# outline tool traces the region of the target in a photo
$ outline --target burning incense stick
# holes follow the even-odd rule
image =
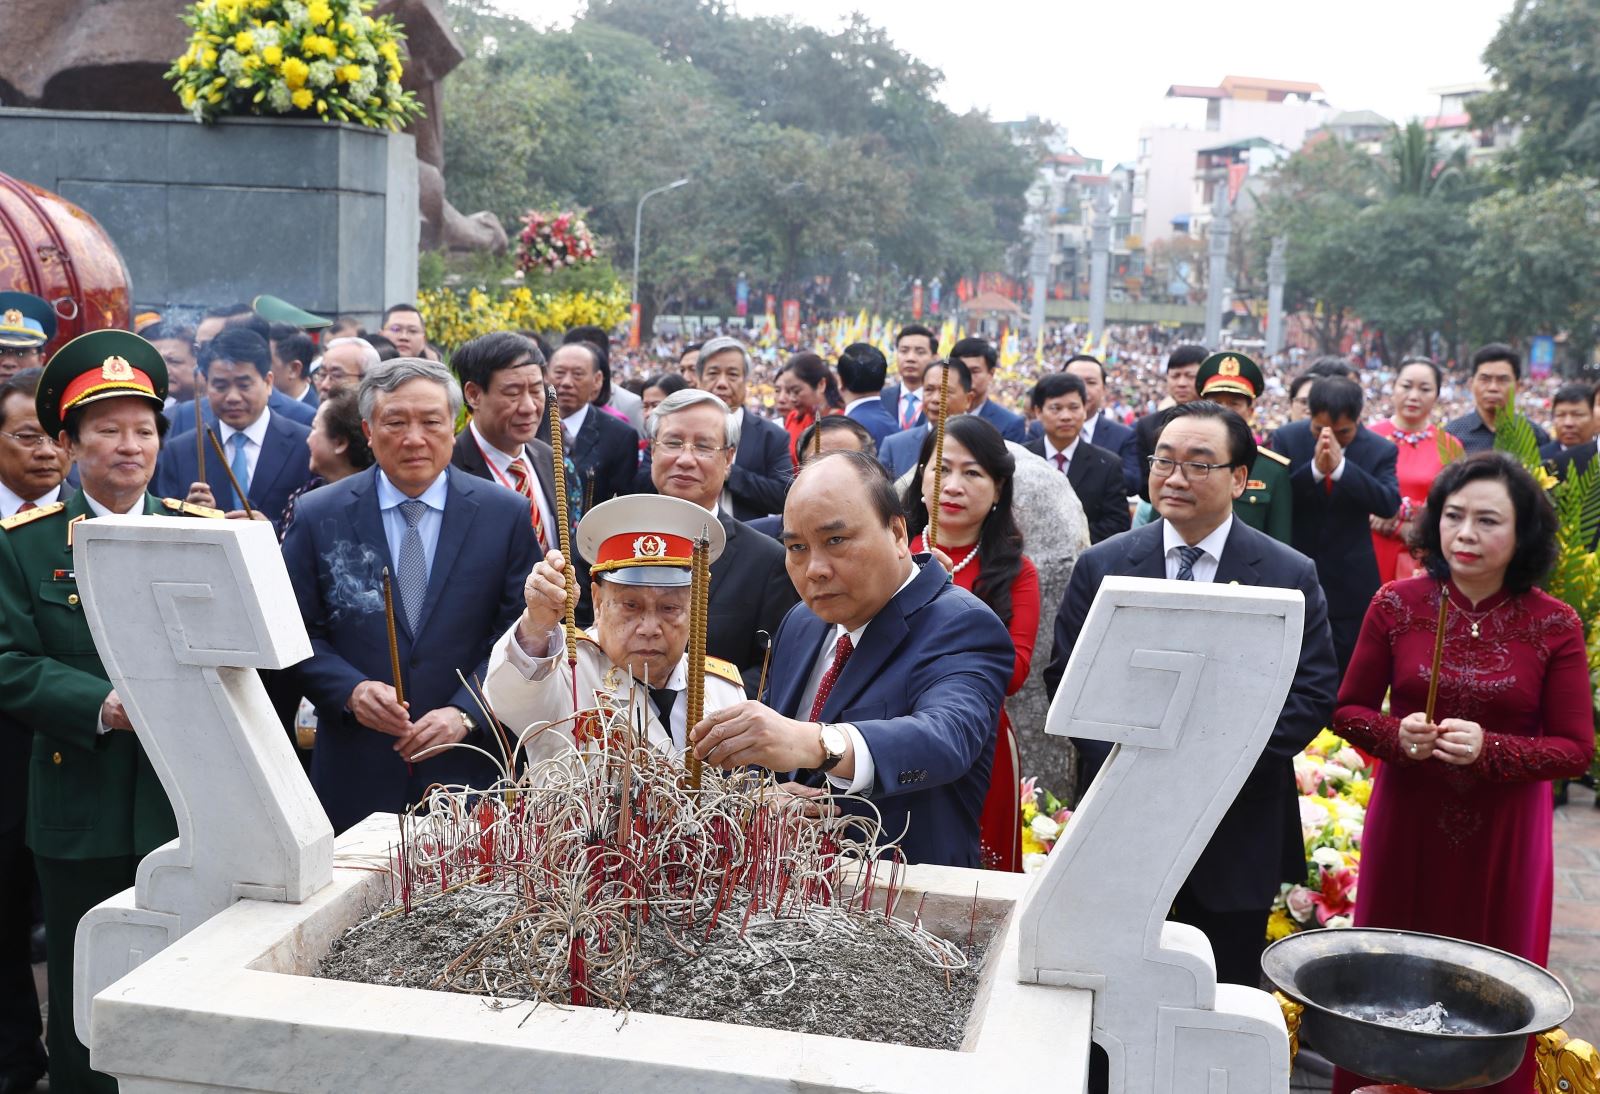
[[[217,457],[239,502],[248,519],[254,519],[254,512],[251,507],[247,495],[240,485],[226,459],[220,441],[214,431],[207,425],[205,431],[210,440]]]
[[[559,549],[564,562],[565,609],[563,622],[568,665],[572,679],[573,710],[577,711],[577,697],[576,666],[577,629],[575,625],[575,605],[577,597],[576,577],[571,550],[571,538],[562,426],[558,403],[552,389],[546,390],[553,464],[554,487]]]
[[[387,638],[391,665],[392,681],[397,702],[403,706],[406,702],[402,677],[397,635],[391,576],[389,568],[385,566],[382,571],[382,586]],[[414,764],[406,760],[408,773],[414,772]]]
[[[772,653],[772,643],[770,634],[764,630],[760,630],[755,633],[763,649],[763,658],[756,699],[759,703],[766,691],[766,684]]]
[[[701,721],[704,713],[706,641],[708,609],[707,601],[709,582],[709,538],[707,529],[702,529],[701,536],[695,540],[692,556],[690,627],[687,678],[687,704],[686,733]],[[687,747],[685,755],[691,789],[700,790],[702,782],[702,763],[692,747]]]
[[[1434,724],[1437,694],[1440,675],[1448,598],[1446,585],[1440,584],[1440,597],[1436,625],[1436,629],[1425,712],[1425,716],[1429,724]]]
[[[935,429],[935,445],[932,458],[934,470],[932,501],[927,507],[929,515],[924,544],[931,553],[937,546],[940,503],[943,474],[942,465],[948,404],[949,384],[951,368],[950,363],[943,363],[940,382],[941,410]]]

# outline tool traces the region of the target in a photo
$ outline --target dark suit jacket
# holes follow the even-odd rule
[[[770,643],[786,613],[799,599],[785,569],[785,550],[773,537],[762,535],[724,513],[718,514],[727,537],[723,552],[711,566],[707,627],[707,653],[733,663],[741,671],[747,694],[755,698],[765,651],[756,634],[765,630]]]
[[[902,392],[902,385],[897,383],[885,387],[880,394],[880,400],[884,408],[894,422],[897,430],[900,428],[899,403]],[[926,425],[926,418],[919,405],[919,411],[914,425]]]
[[[1306,870],[1292,760],[1331,718],[1339,677],[1327,617],[1327,606],[1313,566],[1306,557],[1235,519],[1226,540],[1214,582],[1300,590],[1306,599],[1302,644],[1296,673],[1277,724],[1260,759],[1189,875],[1185,886],[1201,905],[1212,912],[1267,910],[1282,881],[1302,879]],[[1056,692],[1092,601],[1105,576],[1166,577],[1163,537],[1165,523],[1159,520],[1095,545],[1078,558],[1056,618],[1051,660],[1043,675],[1051,695]],[[1105,742],[1074,739],[1082,758],[1080,796],[1113,747]]]
[[[861,424],[871,435],[875,445],[880,444],[890,435],[898,431],[899,427],[896,418],[885,408],[880,395],[879,399],[860,402],[846,410],[847,415]]]
[[[456,438],[451,465],[477,478],[499,483],[480,449],[470,428],[463,428]],[[535,438],[525,445],[540,488],[552,514],[556,513],[553,471],[553,452],[549,445]],[[549,529],[547,533],[553,545],[558,542],[556,529]]]
[[[1145,470],[1148,466],[1148,458],[1153,455],[1160,434],[1162,421],[1167,411],[1163,409],[1139,417],[1134,424],[1136,463],[1139,472],[1136,486],[1138,495],[1145,501],[1150,501],[1148,489],[1148,476]]]
[[[994,425],[1004,439],[1020,444],[1026,440],[1026,423],[1022,416],[997,404],[991,399],[985,399],[975,413],[980,417]]]
[[[923,442],[931,428],[924,422],[909,429],[900,431],[884,439],[878,450],[878,459],[888,471],[891,480],[897,479],[905,473],[915,469]]]
[[[484,786],[497,775],[488,759],[467,750],[446,750],[413,765],[413,770],[392,750],[393,738],[361,726],[345,708],[353,689],[364,680],[392,682],[379,576],[384,565],[393,568],[378,502],[375,467],[303,496],[283,545],[284,559],[312,642],[313,656],[291,670],[318,710],[318,738],[312,761],[312,782],[334,828],[341,832],[375,811],[397,812],[416,802],[434,781]],[[448,493],[419,629],[413,634],[402,611],[395,614],[405,693],[414,717],[445,706],[462,708],[480,725],[466,741],[498,754],[479,707],[457,675],[483,680],[491,647],[524,609],[523,584],[535,560],[528,501],[513,491],[452,469],[448,478]]]
[[[1083,506],[1088,523],[1091,543],[1096,543],[1131,527],[1131,519],[1120,462],[1113,453],[1093,444],[1080,443],[1067,467],[1066,476]],[[1044,439],[1028,441],[1024,447],[1043,458],[1046,454]]]
[[[782,512],[786,494],[794,473],[788,434],[783,427],[746,408],[742,418],[739,443],[726,485],[733,500],[733,517],[742,521]]]
[[[269,416],[267,432],[247,491],[252,507],[259,510],[271,520],[275,529],[280,529],[289,497],[306,482],[310,475],[307,427],[273,411]],[[191,429],[175,436],[170,435],[160,455],[153,490],[160,495],[182,499],[198,477],[195,430]],[[234,496],[226,468],[218,459],[208,441],[204,477],[219,507],[231,510],[228,500]]]
[[[293,399],[274,389],[269,396],[267,408],[282,416],[309,427],[314,420],[317,404]],[[194,399],[189,399],[177,403],[164,411],[171,424],[168,434],[169,440],[177,434],[194,429]],[[215,428],[217,419],[207,399],[203,405],[204,420]]]
[[[1564,481],[1572,470],[1582,473],[1596,456],[1597,448],[1597,440],[1593,440],[1570,449],[1563,449],[1557,441],[1540,448],[1541,456],[1552,465],[1559,480]]]
[[[1142,484],[1147,489],[1147,465],[1140,457],[1138,440],[1133,429],[1109,417],[1102,412],[1095,423],[1092,444],[1115,454],[1118,458],[1124,481],[1124,497],[1138,494]]]
[[[584,513],[612,497],[630,492],[639,461],[639,437],[626,423],[596,406],[590,406],[579,431],[564,454],[571,459],[577,471],[576,482],[568,481],[569,499]]]
[[[988,787],[1001,702],[1013,667],[1014,651],[1009,634],[993,612],[969,593],[953,585],[944,570],[927,555],[917,555],[918,574],[870,622],[821,710],[821,721],[855,724],[872,754],[876,776],[867,794],[880,813],[885,834],[891,837],[906,830],[900,845],[908,862],[976,867],[980,864],[979,819]],[[804,691],[832,627],[800,603],[787,614],[776,636],[766,702],[782,715],[809,718]],[[843,797],[845,811],[864,815],[871,811]]]
[[[1397,450],[1394,444],[1362,426],[1345,451],[1345,468],[1331,492],[1311,474],[1316,441],[1308,421],[1303,420],[1282,425],[1273,435],[1272,450],[1289,458],[1293,499],[1293,548],[1314,560],[1333,620],[1360,620],[1381,584],[1371,538],[1369,515],[1392,517],[1399,509],[1400,497],[1396,473]]]

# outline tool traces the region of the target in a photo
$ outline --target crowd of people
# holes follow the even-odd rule
[[[649,744],[688,762],[761,768],[811,811],[874,811],[910,862],[1020,870],[1017,737],[1003,706],[1043,657],[1048,688],[1058,687],[1101,579],[1121,575],[1298,589],[1307,604],[1299,666],[1269,745],[1178,896],[1172,915],[1206,932],[1223,981],[1256,984],[1268,910],[1282,882],[1305,877],[1292,758],[1327,725],[1381,761],[1366,830],[1357,923],[1446,933],[1545,961],[1551,913],[1550,781],[1583,775],[1593,752],[1593,713],[1582,624],[1537,586],[1554,555],[1555,516],[1545,492],[1519,463],[1491,450],[1512,391],[1553,430],[1539,439],[1558,474],[1595,457],[1595,393],[1581,385],[1528,389],[1514,348],[1482,346],[1462,381],[1424,357],[1386,366],[1323,357],[1291,374],[1151,331],[1113,331],[1103,357],[1058,331],[1026,381],[981,337],[942,347],[931,328],[908,324],[885,350],[865,342],[782,357],[740,335],[658,340],[631,354],[599,328],[484,334],[441,357],[416,307],[396,304],[373,333],[354,320],[323,321],[270,299],[209,311],[194,328],[167,320],[81,335],[42,360],[55,320],[45,302],[0,293],[0,735],[8,811],[0,814],[4,998],[17,1004],[0,1033],[0,1084],[45,1066],[28,960],[32,879],[42,896],[52,1015],[71,1014],[73,927],[87,908],[130,885],[140,856],[176,835],[171,811],[99,661],[78,601],[69,539],[74,522],[117,513],[269,521],[277,533],[314,653],[266,684],[334,828],[417,805],[434,782],[488,786],[497,774],[481,745],[501,720],[532,765],[599,747],[575,716],[604,695],[641,710]],[[1088,540],[1060,603],[1044,603],[1013,489],[1025,464],[1083,507]],[[66,1022],[50,1022],[48,1050],[53,1089],[112,1090]],[[696,544],[709,553],[703,716],[691,722],[689,646]],[[1081,788],[1107,758],[1104,744],[1079,741]],[[393,575],[394,648],[376,594]],[[1050,650],[1034,648],[1043,612],[1055,619]],[[1430,681],[1434,635],[1445,628],[1438,681]]]

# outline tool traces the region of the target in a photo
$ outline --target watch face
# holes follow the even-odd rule
[[[822,727],[821,733],[822,743],[829,755],[841,757],[846,750],[848,743],[847,734],[837,726],[829,724]]]

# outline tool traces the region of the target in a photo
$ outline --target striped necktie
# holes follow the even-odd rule
[[[1176,579],[1182,581],[1194,581],[1193,567],[1195,563],[1204,553],[1203,549],[1197,546],[1185,546],[1176,547],[1180,561]]]
[[[546,539],[538,503],[533,491],[531,478],[520,456],[509,465],[508,472],[514,488],[530,502],[532,526],[541,557],[551,549]]]

